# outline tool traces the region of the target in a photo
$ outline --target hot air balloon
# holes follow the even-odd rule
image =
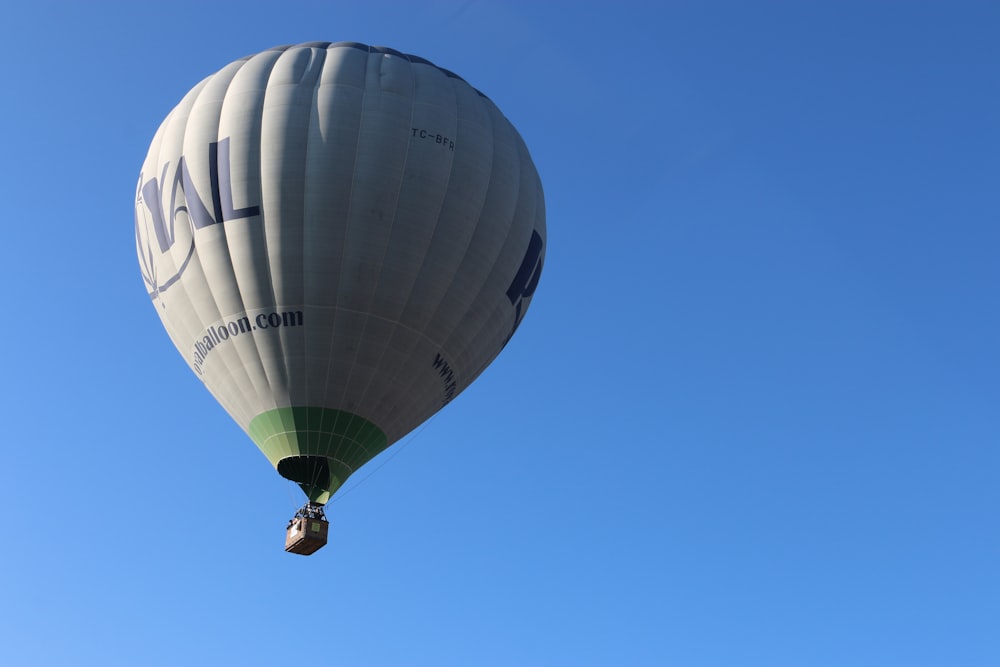
[[[506,345],[526,314],[540,277],[547,242],[541,181],[521,137],[492,101],[455,74],[418,57],[380,46],[321,42],[274,48],[232,63],[197,84],[166,117],[151,142],[136,188],[135,229],[138,258],[146,290],[173,344],[204,385],[283,476],[299,484],[308,501],[289,527],[288,550],[308,554],[326,542],[325,504],[351,474],[445,406],[474,381]],[[292,539],[292,528],[309,543]]]

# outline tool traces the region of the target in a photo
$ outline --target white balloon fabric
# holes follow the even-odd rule
[[[501,351],[527,311],[541,273],[546,241],[543,193],[539,177],[521,137],[491,101],[454,74],[412,55],[356,43],[311,43],[272,49],[230,64],[194,87],[160,125],[143,164],[136,192],[136,244],[145,286],[174,345],[209,390],[284,476],[299,483],[312,502],[325,503],[352,472],[435,413],[467,387]]]

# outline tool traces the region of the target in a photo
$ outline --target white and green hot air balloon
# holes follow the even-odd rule
[[[194,372],[282,475],[300,485],[308,498],[305,514],[314,517],[351,474],[442,408],[476,379],[504,347],[527,312],[541,273],[546,241],[543,193],[539,177],[520,135],[489,99],[459,77],[418,57],[358,43],[309,43],[272,49],[231,63],[195,86],[167,116],[152,140],[137,184],[135,226],[138,257],[146,289],[171,340]]]

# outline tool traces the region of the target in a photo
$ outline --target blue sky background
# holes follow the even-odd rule
[[[0,23],[0,195],[2,214],[3,461],[0,473],[0,664],[16,666],[257,666],[316,660],[316,664],[399,666],[996,667],[1000,662],[1000,315],[1000,6],[995,2],[231,2],[14,3]],[[172,347],[143,289],[134,251],[132,203],[140,165],[157,125],[190,87],[230,61],[278,44],[348,40],[391,46],[453,70],[490,96],[523,133],[547,190],[549,244],[545,271],[529,315],[504,354],[476,383],[422,428],[360,472],[330,507],[331,543],[309,559],[283,553],[284,525],[302,500],[218,406]]]

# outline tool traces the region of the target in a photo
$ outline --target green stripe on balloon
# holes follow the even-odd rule
[[[274,409],[257,415],[249,424],[249,435],[281,475],[298,483],[312,502],[326,503],[350,475],[389,446],[387,436],[378,426],[360,416],[344,411],[319,407],[287,407]]]

